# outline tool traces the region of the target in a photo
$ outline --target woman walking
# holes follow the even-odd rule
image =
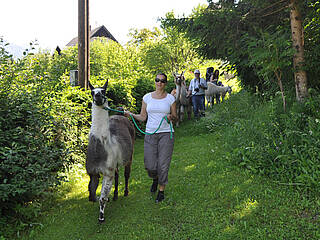
[[[143,97],[142,105],[140,114],[133,114],[129,111],[125,111],[125,116],[130,116],[131,115],[136,119],[140,121],[147,121],[146,128],[146,133],[154,133],[158,127],[161,121],[162,121],[160,128],[155,134],[145,136],[144,143],[144,164],[149,176],[153,179],[153,181],[150,189],[151,193],[155,193],[159,185],[159,189],[156,200],[157,203],[164,200],[164,192],[165,188],[168,183],[168,173],[173,151],[174,141],[174,135],[171,136],[171,126],[166,120],[161,120],[167,116],[168,122],[177,120],[176,113],[176,105],[174,96],[166,92],[165,89],[167,82],[167,77],[165,73],[160,73],[156,76],[155,83],[155,91],[148,93]],[[174,132],[173,128],[172,132]]]

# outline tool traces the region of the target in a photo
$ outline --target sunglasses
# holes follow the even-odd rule
[[[156,78],[155,81],[155,82],[159,82],[160,81],[162,83],[166,83],[167,81],[168,80]]]

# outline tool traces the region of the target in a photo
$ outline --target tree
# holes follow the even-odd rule
[[[293,58],[294,74],[296,92],[296,96],[297,100],[301,102],[308,97],[307,82],[307,75],[305,70],[303,69],[305,60],[304,57],[304,37],[303,30],[301,13],[300,13],[297,0],[290,0],[290,19],[291,25],[292,39],[293,47],[295,51]]]
[[[320,90],[320,78],[319,80],[320,72],[320,67],[319,69],[320,61],[320,30],[319,32],[320,26],[320,0],[308,0],[307,3],[307,7],[299,8],[304,11],[302,13],[304,21],[303,23],[304,27],[304,39],[305,61],[305,68],[307,72],[308,80],[308,87],[312,88],[316,88]]]
[[[178,28],[161,24],[161,29],[154,28],[152,31],[147,29],[140,29],[142,30],[133,29],[130,34],[132,39],[129,43],[130,46],[136,46],[145,65],[154,74],[160,72],[171,73],[192,68],[199,63],[200,58],[198,54],[194,49],[194,47],[189,39],[185,37],[185,33],[178,30]],[[166,16],[174,17],[173,12],[169,12]]]
[[[160,38],[161,34],[161,30],[155,27],[153,30],[150,30],[146,28],[140,29],[142,30],[136,29],[130,29],[129,35],[132,39],[127,43],[130,45],[140,45],[150,40],[156,40]]]
[[[285,41],[292,40],[295,51],[291,57],[284,53],[286,58],[285,63],[289,59],[294,63],[290,70],[287,65],[283,65],[279,70],[286,74],[281,77],[283,85],[288,85],[290,90],[295,88],[298,101],[303,101],[304,98],[308,97],[306,70],[312,68],[307,68],[306,63],[312,64],[314,70],[318,71],[316,66],[320,65],[320,60],[316,59],[319,40],[318,34],[319,24],[319,11],[314,9],[319,8],[319,0],[300,1],[296,0],[272,0],[268,1],[260,0],[246,0],[232,1],[220,0],[215,2],[208,0],[209,6],[194,13],[188,17],[179,19],[169,18],[163,20],[167,25],[176,27],[185,32],[187,37],[197,44],[196,50],[199,54],[208,58],[219,59],[227,61],[236,68],[243,86],[254,91],[257,89],[262,93],[268,91],[273,92],[272,88],[266,88],[265,81],[248,60],[254,49],[249,52],[248,47],[247,36],[257,41],[261,40],[261,32],[269,34],[273,34],[278,27],[290,30],[290,24],[292,31],[292,36],[286,35]],[[308,24],[308,51],[305,60],[304,53],[303,24]],[[268,75],[275,74],[270,67]],[[294,74],[295,86],[291,83]],[[306,15],[308,21],[304,22]],[[291,19],[288,17],[290,11]],[[314,78],[319,74],[314,74]],[[273,39],[275,43],[277,39]],[[311,81],[314,83],[318,81]]]
[[[272,34],[267,33],[261,31],[261,38],[258,40],[254,38],[248,38],[249,46],[249,64],[254,67],[258,74],[267,82],[271,85],[276,82],[280,90],[283,103],[283,110],[286,111],[286,104],[284,87],[282,82],[283,70],[287,68],[292,66],[292,61],[290,61],[291,56],[293,51],[290,45],[290,42],[287,37],[288,33],[282,29],[278,29]],[[273,79],[276,77],[276,80]]]
[[[196,60],[200,58],[200,57],[194,49],[194,46],[190,40],[186,38],[185,33],[178,28],[173,26],[168,26],[164,24],[161,24],[161,28],[163,29],[164,35],[164,43],[169,49],[169,54],[170,68],[171,66],[170,72],[174,72],[176,73],[182,70],[185,70],[190,68]],[[173,12],[166,13],[166,18],[173,18],[175,17]]]

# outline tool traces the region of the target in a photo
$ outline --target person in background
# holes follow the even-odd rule
[[[214,67],[208,67],[206,73],[206,82],[210,81],[210,78],[214,71]]]
[[[214,83],[215,85],[219,86],[223,83],[219,82],[219,71],[220,70],[216,69],[213,74],[212,74],[210,78],[210,82]]]
[[[205,79],[201,78],[200,77],[200,72],[198,69],[194,71],[195,78],[191,80],[188,90],[188,96],[192,95],[192,103],[193,107],[194,115],[197,119],[201,116],[205,116],[204,110],[205,100],[205,91],[207,88],[207,83]]]
[[[168,174],[172,156],[174,144],[174,135],[173,133],[171,138],[171,128],[174,133],[174,130],[170,125],[170,121],[176,121],[177,118],[176,113],[176,106],[175,97],[164,90],[167,84],[167,76],[163,72],[156,75],[155,84],[156,91],[148,93],[143,97],[141,110],[140,114],[134,114],[128,111],[123,112],[128,118],[131,114],[136,119],[140,121],[147,121],[146,128],[147,133],[154,133],[160,125],[159,129],[155,134],[149,135],[145,135],[144,142],[144,164],[148,174],[153,180],[150,190],[151,193],[156,193],[159,184],[159,190],[156,199],[156,203],[163,201],[165,197],[164,192],[165,188],[168,183]],[[162,120],[166,116],[169,122]]]
[[[210,78],[210,82],[211,82],[216,85],[219,86],[223,86],[222,82],[220,81],[219,80],[219,71],[220,70],[216,69],[213,74],[212,74]],[[216,94],[215,99],[216,97],[216,102],[217,104],[220,103],[220,94]]]

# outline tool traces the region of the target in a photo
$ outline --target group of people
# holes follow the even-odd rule
[[[206,82],[210,82],[218,86],[223,86],[222,82],[220,81],[219,80],[219,70],[217,69],[216,68],[215,72],[213,67],[207,68],[206,79],[200,77],[200,72],[198,69],[194,71],[194,75],[195,75],[194,79],[191,80],[188,90],[188,96],[192,96],[192,102],[194,114],[194,117],[197,118],[204,116],[205,116],[204,109],[205,111],[205,91],[208,87]]]
[[[207,67],[206,80],[208,82],[210,82],[218,86],[222,86],[222,87],[224,86],[220,80],[219,82],[219,78],[220,74],[218,69],[215,70],[215,72],[213,67],[209,67],[208,69]],[[220,103],[220,95],[218,94],[217,93],[215,97],[216,99],[216,103]]]
[[[158,73],[155,79],[155,91],[148,93],[143,97],[141,110],[139,114],[134,114],[125,110],[124,115],[128,117],[132,115],[134,119],[141,121],[147,121],[146,126],[146,133],[155,133],[145,135],[144,142],[144,165],[149,177],[153,180],[149,192],[154,193],[158,190],[156,200],[157,203],[163,201],[165,197],[164,192],[165,188],[168,183],[168,174],[172,156],[174,144],[174,130],[171,123],[177,120],[176,106],[175,97],[172,95],[166,92],[165,88],[167,83],[167,76],[163,73]],[[207,88],[207,82],[205,79],[200,77],[200,71],[195,69],[194,73],[195,77],[192,79],[188,88],[188,96],[192,98],[195,119],[204,116],[205,98],[205,91]],[[164,116],[169,121],[163,121]]]

